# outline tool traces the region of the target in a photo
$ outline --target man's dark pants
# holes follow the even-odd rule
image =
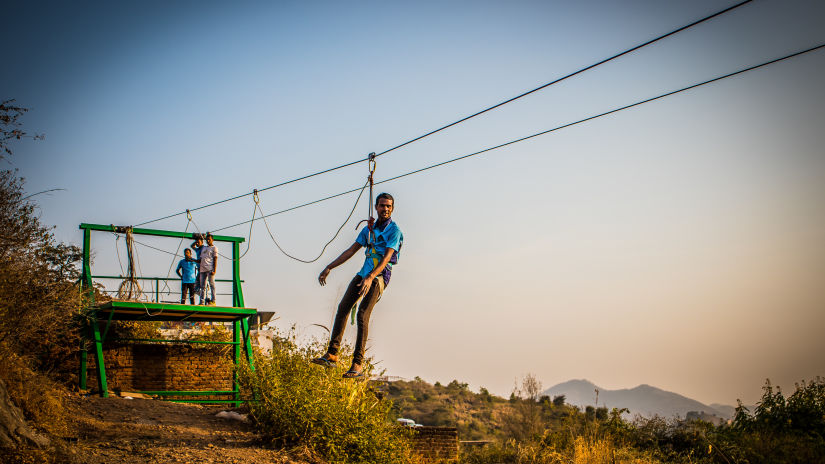
[[[361,301],[356,314],[357,326],[357,333],[353,363],[361,365],[363,361],[366,341],[368,337],[368,325],[371,312],[381,295],[381,291],[377,279],[375,279],[368,293]],[[338,353],[350,311],[358,298],[360,288],[358,284],[362,281],[361,277],[356,275],[350,283],[338,307],[332,332],[328,352],[334,355]]]
[[[195,283],[182,283],[181,296],[181,304],[185,304],[185,301],[187,297],[187,290],[189,294],[190,303],[194,306]]]

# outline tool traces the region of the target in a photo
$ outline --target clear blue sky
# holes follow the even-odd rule
[[[647,383],[707,402],[756,401],[765,377],[785,387],[825,372],[825,245],[825,90],[825,52],[820,51],[380,187],[397,197],[395,215],[407,239],[391,285],[373,314],[370,351],[390,374],[446,382],[456,378],[507,396],[515,379],[532,372],[546,385],[583,377],[609,389]],[[351,161],[385,149],[733,4],[726,1],[640,1],[408,2],[168,2],[111,3],[6,2],[2,39],[5,46],[0,94],[32,109],[24,118],[25,129],[47,135],[44,141],[17,143],[11,163],[27,180],[27,190],[67,189],[38,197],[44,222],[55,225],[58,239],[80,243],[79,222],[134,224]],[[380,158],[376,175],[378,180],[618,107],[825,42],[825,3],[813,1],[758,0],[738,10],[464,124]],[[329,324],[337,298],[361,262],[355,259],[333,272],[328,287],[317,286],[316,274],[356,237],[353,221],[316,265],[305,265],[283,258],[258,223],[242,266],[247,305],[278,312],[280,328],[295,326],[304,337],[324,336],[314,323]],[[286,249],[302,257],[313,257],[344,219],[356,197],[351,195],[272,218],[270,225]],[[270,212],[363,185],[367,168],[362,164],[260,195],[264,211]],[[246,198],[194,214],[199,229],[215,229],[251,218],[252,199]],[[119,272],[112,235],[96,235],[96,272]],[[142,273],[165,275],[172,257],[140,246]],[[152,226],[182,231],[187,221],[180,216]],[[153,245],[174,251],[177,241],[151,241]],[[249,229],[239,226],[226,233],[246,236]],[[355,215],[362,220],[367,207],[363,201]]]

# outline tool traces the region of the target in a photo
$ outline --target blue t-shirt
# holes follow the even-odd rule
[[[182,270],[182,277],[181,279],[182,283],[195,283],[197,275],[198,267],[198,263],[195,261],[188,261],[185,259],[181,259],[177,267],[176,273],[178,269]]]
[[[364,227],[360,232],[355,242],[366,248],[366,259],[358,275],[364,278],[374,269],[376,262],[380,263],[385,255],[388,247],[396,251],[390,261],[382,272],[385,285],[389,283],[391,273],[392,265],[397,263],[400,250],[403,243],[403,235],[399,227],[391,219],[385,223],[376,225],[373,230],[373,237],[374,245],[372,248],[368,242],[369,232],[368,227]],[[374,247],[375,255],[371,252]]]

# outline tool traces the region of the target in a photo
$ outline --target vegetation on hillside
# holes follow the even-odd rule
[[[407,438],[408,431],[396,425],[391,410],[392,404],[373,388],[373,383],[365,380],[342,379],[342,375],[349,365],[350,353],[344,352],[337,366],[327,369],[309,362],[322,354],[324,348],[321,344],[297,345],[293,332],[282,337],[277,336],[270,356],[256,356],[254,372],[246,367],[240,370],[240,380],[246,396],[257,399],[249,403],[251,414],[260,429],[273,443],[281,446],[306,448],[310,453],[332,463],[404,464],[417,462],[410,452],[410,444]],[[371,375],[372,367],[368,365],[365,371],[367,376]]]
[[[495,437],[497,428],[497,417],[506,403],[504,399],[492,395],[484,388],[477,394],[470,391],[467,384],[454,380],[445,386],[437,382],[434,386],[418,378],[412,381],[395,381],[388,386],[388,394],[393,402],[393,410],[398,416],[414,420],[418,423],[431,426],[450,426],[458,428],[459,436],[464,440],[480,440]]]
[[[5,399],[0,406],[0,439],[20,446],[16,454],[0,453],[3,458],[18,462],[29,460],[44,462],[55,459],[59,452],[37,450],[48,442],[47,437],[61,437],[68,433],[67,411],[62,400],[63,390],[60,385],[72,379],[79,340],[79,310],[82,298],[75,283],[79,273],[75,264],[81,254],[79,248],[57,242],[49,229],[39,221],[35,202],[23,192],[23,181],[14,171],[3,169],[0,173],[0,366],[0,395]],[[0,158],[13,154],[9,142],[29,137],[21,128],[19,118],[27,110],[14,105],[12,100],[0,103]],[[16,422],[18,410],[37,433],[29,433],[27,424]],[[31,452],[20,451],[31,446]]]
[[[507,463],[622,462],[727,463],[805,463],[825,461],[825,380],[818,378],[813,381],[800,383],[793,394],[787,398],[777,389],[766,383],[762,399],[752,413],[740,404],[732,423],[715,426],[709,422],[637,417],[629,422],[621,417],[627,410],[588,406],[584,410],[564,403],[563,396],[551,398],[539,395],[541,387],[534,377],[528,375],[508,399],[492,396],[483,388],[477,393],[470,392],[466,385],[454,380],[446,386],[429,384],[421,380],[393,382],[388,392],[398,414],[425,425],[458,426],[461,440],[490,440],[490,445],[464,449],[462,462],[477,464]]]

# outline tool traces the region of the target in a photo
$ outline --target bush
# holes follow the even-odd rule
[[[326,369],[309,362],[325,351],[320,343],[303,346],[296,344],[294,332],[285,337],[276,337],[271,355],[257,357],[254,372],[245,366],[240,368],[239,380],[246,396],[255,398],[249,405],[251,414],[263,433],[277,445],[309,448],[314,453],[334,463],[375,463],[400,464],[417,462],[410,450],[407,431],[395,424],[390,414],[392,403],[376,396],[369,381],[341,379],[348,362],[343,352],[338,367]],[[370,374],[371,367],[366,365],[366,375]]]
[[[73,282],[80,274],[72,264],[81,256],[78,247],[56,244],[49,229],[40,224],[35,213],[35,205],[23,196],[23,181],[12,171],[0,171],[0,277],[0,361],[19,355],[36,370],[53,374],[64,380],[73,374],[74,369],[68,369],[78,350],[78,318],[81,301],[80,293]]]
[[[47,440],[33,440],[28,425],[52,438],[61,438],[71,434],[66,407],[63,402],[65,391],[56,381],[71,381],[76,374],[75,362],[77,353],[82,297],[75,282],[80,274],[75,264],[80,256],[80,249],[55,242],[50,228],[41,224],[30,196],[24,196],[23,183],[15,171],[3,170],[0,174],[0,359],[0,387],[3,391],[0,412],[3,422],[0,426],[5,443],[22,443],[17,449],[0,452],[0,462],[63,462],[67,460],[59,441],[53,441],[54,447],[39,449]],[[7,141],[20,138],[26,134],[17,129],[16,119],[25,109],[9,106],[9,101],[0,102],[0,154],[11,154]],[[24,423],[15,412],[19,409],[30,424]]]
[[[763,388],[763,396],[752,414],[740,404],[732,427],[721,427],[714,438],[717,443],[728,451],[728,460],[735,454],[733,461],[742,462],[795,463],[825,462],[825,379],[817,377],[814,381],[797,384],[793,394],[786,398],[779,389],[773,387],[768,380]]]

